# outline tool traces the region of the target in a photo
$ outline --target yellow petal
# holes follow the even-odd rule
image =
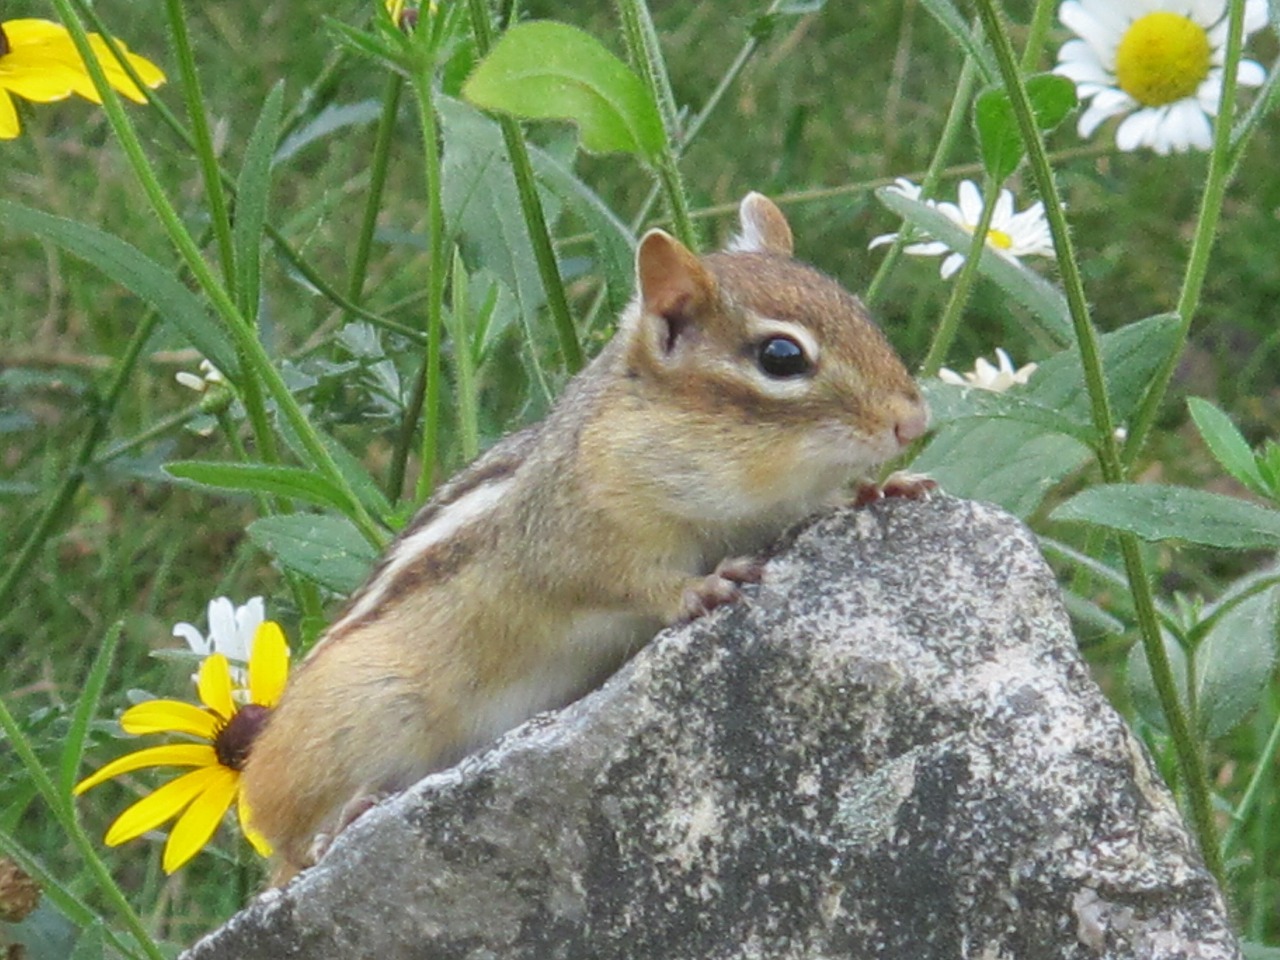
[[[10,92],[35,102],[52,102],[65,99],[75,92],[87,97],[91,93],[96,94],[96,90],[84,70],[75,64],[70,65],[36,56],[31,51],[10,53],[4,57],[4,70],[0,74],[0,85]]]
[[[213,785],[235,774],[222,766],[213,766],[196,769],[177,778],[124,810],[108,829],[104,841],[109,846],[116,846],[143,834],[177,815],[201,793]]]
[[[236,795],[239,783],[238,773],[229,769],[219,767],[218,772],[222,775],[212,782],[198,795],[173,826],[164,850],[162,865],[166,873],[172,873],[194,856],[210,839]]]
[[[258,705],[274,707],[284,689],[289,667],[289,651],[283,632],[278,624],[273,621],[264,621],[256,630],[248,666],[250,701]]]
[[[224,721],[228,720],[237,712],[232,696],[232,685],[228,660],[224,654],[216,653],[205,658],[200,667],[197,679],[197,688],[201,702]]]
[[[210,766],[218,763],[214,748],[207,744],[184,744],[156,746],[132,752],[110,762],[75,786],[73,793],[79,795],[91,788],[114,777],[143,768],[162,766],[197,767]]]
[[[239,791],[237,795],[237,813],[241,830],[243,834],[259,855],[265,858],[271,856],[273,850],[266,837],[252,826],[252,816],[243,791]]]
[[[145,102],[146,96],[131,79],[120,62],[112,53],[110,48],[99,34],[90,34],[90,45],[98,59],[111,86],[123,95],[136,102]],[[144,58],[130,52],[123,42],[117,41],[124,56],[147,86],[153,88],[164,82],[164,74],[152,63]]]
[[[98,104],[101,99],[68,32],[59,24],[37,19],[6,21],[4,27],[11,51],[0,61],[0,85],[28,99],[43,102],[61,99],[74,92]],[[109,84],[125,96],[137,102],[144,102],[145,95],[128,75],[100,34],[89,34],[90,46],[100,63]],[[150,61],[129,51],[123,42],[117,40],[124,57],[135,69],[145,86],[156,87],[165,81],[164,73]]]
[[[161,732],[174,732],[194,735],[211,741],[216,734],[219,724],[218,718],[206,710],[186,702],[167,699],[156,699],[142,702],[127,709],[120,717],[120,724],[126,732],[137,735]]]
[[[21,128],[17,110],[11,98],[4,90],[0,88],[0,139],[12,139],[17,137],[20,133]]]

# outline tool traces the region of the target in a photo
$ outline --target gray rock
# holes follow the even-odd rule
[[[191,960],[310,958],[591,958],[814,958],[1238,958],[1220,894],[1202,866],[1168,792],[1079,659],[1054,579],[1026,528],[992,507],[939,496],[927,503],[893,502],[821,517],[784,544],[747,602],[657,638],[602,689],[559,713],[533,719],[487,750],[370,812],[341,835],[321,864],[281,891],[270,891],[185,954]]]

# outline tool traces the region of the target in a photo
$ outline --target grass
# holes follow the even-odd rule
[[[731,224],[722,211],[752,188],[784,201],[801,254],[854,289],[866,288],[881,260],[866,241],[898,226],[867,188],[926,167],[946,116],[960,62],[944,33],[914,0],[901,4],[830,4],[812,16],[782,18],[681,164],[706,238],[722,238]],[[171,459],[229,459],[227,441],[176,428],[90,471],[57,528],[34,555],[15,603],[0,613],[1,692],[50,758],[98,643],[113,623],[125,624],[103,714],[122,707],[124,691],[181,692],[187,671],[148,654],[169,645],[174,621],[199,621],[210,597],[266,595],[270,611],[296,637],[299,613],[279,571],[244,533],[260,510],[254,500],[182,488],[159,471]],[[16,551],[37,513],[66,473],[112,369],[144,313],[143,305],[87,265],[0,224],[0,259],[6,266],[0,317],[0,515],[5,557]],[[1280,187],[1268,160],[1280,143],[1274,115],[1250,149],[1228,198],[1198,321],[1138,475],[1239,494],[1186,423],[1183,395],[1209,396],[1227,409],[1252,443],[1277,434],[1280,341],[1272,307],[1280,293]],[[1060,176],[1098,327],[1108,330],[1173,307],[1207,165],[1203,154],[1161,159],[1103,149],[1062,163]],[[313,92],[303,123],[327,106],[379,101],[385,74],[349,54],[323,89],[312,86],[338,56],[334,34],[294,5],[277,2],[192,5],[187,13],[221,161],[235,171],[266,91],[283,81],[288,113]],[[174,262],[166,236],[147,208],[98,107],[74,100],[23,112],[24,136],[0,145],[0,196],[100,227],[164,262]],[[312,396],[321,419],[382,479],[388,468],[396,431],[350,383],[352,352],[337,341],[342,315],[271,257],[264,268],[263,339],[300,374],[322,378]],[[272,194],[272,220],[324,277],[344,278],[368,183],[371,125],[315,140],[287,162]],[[386,196],[366,285],[370,307],[408,323],[419,323],[425,256],[419,241],[425,215],[418,132],[406,105],[395,130]],[[162,938],[182,943],[229,914],[258,880],[253,863],[235,868],[236,884],[227,884],[225,860],[204,856],[171,879],[158,872],[155,844],[136,844],[111,856],[116,875]],[[697,109],[722,75],[760,12],[761,3],[730,0],[716,4],[671,3],[654,10],[678,103]],[[100,450],[138,435],[198,401],[172,378],[199,360],[174,331],[163,327],[148,343]],[[884,328],[909,362],[919,363],[948,297],[934,261],[905,259],[876,304]],[[948,364],[959,369],[1001,344],[1021,362],[1044,354],[1021,310],[985,281],[976,290]],[[536,415],[546,405],[531,388],[516,326],[481,372],[481,433],[485,442]],[[1232,893],[1244,930],[1255,940],[1280,938],[1273,912],[1279,822],[1264,816],[1248,835],[1250,857],[1232,873]],[[6,762],[0,786],[4,823],[59,876],[88,891],[75,856],[31,798],[20,771]],[[207,219],[197,165],[147,109],[129,108],[186,223],[199,226]],[[1264,557],[1159,548],[1148,553],[1163,586],[1211,595]],[[1239,791],[1277,713],[1275,680],[1252,718],[1211,749],[1223,791]],[[578,172],[626,220],[649,191],[650,181],[625,157],[580,158]],[[95,8],[137,50],[172,68],[162,16],[138,17],[135,5],[105,0]],[[597,4],[530,2],[525,13],[575,22],[622,53],[610,10]],[[1125,704],[1122,664],[1128,644],[1113,640],[1085,646],[1105,687]],[[122,802],[106,789],[82,807],[95,834]],[[327,15],[354,25],[367,21],[366,6],[340,2]],[[588,277],[569,286],[578,316],[585,315],[594,290]],[[546,146],[564,143],[564,127],[538,124],[533,137]],[[977,149],[967,130],[953,152],[958,165],[975,161]],[[1261,36],[1249,48],[1264,63],[1277,53],[1275,37]],[[1055,151],[1080,147],[1070,123],[1049,141]],[[445,419],[448,466],[459,465],[450,406]],[[6,5],[6,16],[47,16],[45,8],[22,2]],[[557,234],[581,234],[583,225],[566,216]],[[1025,23],[1030,4],[1009,4],[1012,18]],[[160,94],[175,109],[182,98],[172,85]]]

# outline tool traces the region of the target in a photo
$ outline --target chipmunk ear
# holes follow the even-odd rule
[[[656,318],[664,326],[659,330],[658,343],[664,354],[670,354],[689,327],[708,311],[715,298],[715,281],[695,254],[673,237],[661,230],[653,229],[644,235],[637,251],[637,278],[642,316]]]
[[[781,210],[768,198],[759,192],[750,192],[741,202],[739,208],[741,232],[730,241],[727,250],[737,252],[769,253],[789,257],[793,254],[793,236],[789,224]]]

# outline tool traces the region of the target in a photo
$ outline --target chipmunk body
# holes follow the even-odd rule
[[[925,432],[928,417],[915,383],[856,298],[824,275],[791,259],[791,231],[780,210],[760,194],[750,194],[741,205],[742,234],[732,251],[699,258],[660,230],[645,235],[637,251],[638,293],[616,336],[568,388],[546,419],[499,442],[446,485],[418,512],[299,669],[249,755],[242,781],[253,824],[277,847],[280,882],[308,863],[314,838],[335,829],[358,798],[402,789],[433,770],[443,768],[541,710],[562,706],[598,685],[663,625],[698,616],[738,595],[738,584],[759,578],[759,564],[748,558],[795,521],[839,499],[845,486]]]

